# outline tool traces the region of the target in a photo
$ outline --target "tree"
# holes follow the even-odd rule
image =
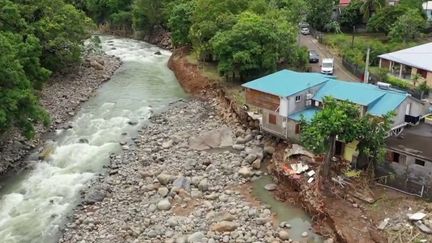
[[[385,140],[391,128],[393,113],[389,113],[380,117],[375,117],[367,114],[359,119],[357,129],[357,136],[356,140],[359,142],[357,146],[358,152],[359,150],[358,164],[363,164],[367,165],[368,171],[371,178],[372,178],[377,164],[384,161],[385,155]]]
[[[13,126],[21,129],[22,133],[29,138],[33,136],[34,132],[33,124],[42,121],[45,125],[49,121],[47,113],[41,108],[35,95],[34,94],[32,84],[25,71],[32,70],[33,73],[44,73],[43,69],[35,63],[32,56],[40,49],[37,42],[34,42],[34,37],[28,38],[26,42],[21,35],[8,32],[0,32],[0,51],[1,49],[0,61],[0,133],[4,132],[9,128]]]
[[[133,27],[135,31],[142,31],[147,34],[152,32],[155,26],[161,25],[163,21],[163,5],[161,0],[135,0],[133,6],[133,11],[132,9],[133,17]]]
[[[219,61],[218,68],[222,75],[234,74],[239,73],[241,81],[246,76],[253,76],[275,71],[279,60],[284,57],[289,55],[294,48],[296,41],[297,30],[282,18],[268,18],[265,16],[260,16],[252,12],[246,11],[240,15],[237,23],[233,26],[231,30],[220,32],[210,41],[214,52]]]
[[[168,26],[171,32],[171,37],[173,42],[175,46],[181,45],[185,45],[190,44],[189,33],[192,23],[192,16],[195,10],[195,1],[189,1],[187,2],[178,4],[173,7],[171,14],[168,21]]]
[[[426,81],[425,81],[421,83],[416,87],[417,89],[420,93],[420,99],[423,99],[424,95],[430,92],[431,91],[431,87],[429,87]]]
[[[417,38],[422,30],[426,27],[426,21],[419,12],[418,10],[414,9],[409,9],[406,13],[399,17],[392,27],[390,31],[389,35],[392,41],[406,43],[406,42]]]
[[[249,5],[249,1],[245,0],[196,0],[196,7],[192,19],[193,24],[190,29],[189,35],[193,48],[201,59],[209,59],[211,60],[214,53],[210,44],[210,40],[219,32],[230,30],[236,23],[238,18],[238,15],[247,9]]]
[[[318,30],[324,30],[324,26],[330,22],[334,6],[334,2],[333,1],[325,0],[307,0],[308,9],[307,16],[307,22],[313,27]]]
[[[318,154],[326,153],[327,154],[325,159],[321,166],[320,172],[324,178],[328,178],[330,175],[330,162],[335,153],[336,136],[341,141],[348,143],[356,139],[357,135],[358,126],[357,122],[360,116],[359,109],[353,104],[346,101],[338,101],[335,99],[327,96],[324,100],[324,108],[318,113],[315,116],[310,122],[302,121],[302,128],[301,141],[305,147]]]
[[[340,18],[340,24],[342,28],[351,30],[353,27],[362,24],[363,21],[362,16],[360,9],[363,4],[363,2],[359,0],[355,0],[350,3],[347,7],[343,9]]]
[[[366,23],[367,22],[374,12],[379,10],[380,9],[385,6],[385,0],[364,0],[362,5],[360,9],[360,11],[363,15],[363,19]]]
[[[406,8],[400,5],[395,5],[397,6],[387,6],[383,8],[370,18],[368,22],[367,23],[367,28],[369,31],[380,32],[387,34],[389,33],[393,25],[397,20],[398,18],[404,14],[407,10]]]

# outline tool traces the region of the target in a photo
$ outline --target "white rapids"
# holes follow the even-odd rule
[[[73,129],[58,131],[52,142],[54,150],[47,160],[36,163],[32,170],[7,178],[0,192],[0,243],[42,243],[57,242],[59,235],[59,231],[65,222],[65,218],[79,201],[80,191],[90,179],[102,171],[103,166],[108,162],[110,153],[118,152],[121,148],[118,142],[129,140],[145,122],[149,116],[150,110],[165,107],[168,103],[185,96],[172,73],[167,67],[167,62],[171,53],[140,41],[110,37],[101,37],[103,50],[108,54],[120,57],[123,64],[108,83],[103,85],[89,101],[85,103],[72,122]],[[161,55],[154,55],[156,51],[161,51]],[[80,139],[89,141],[81,144]]]

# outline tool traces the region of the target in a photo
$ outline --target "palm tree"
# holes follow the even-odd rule
[[[381,8],[385,5],[385,0],[364,0],[363,3],[360,8],[360,11],[363,15],[363,19],[366,23],[367,22],[373,12]]]

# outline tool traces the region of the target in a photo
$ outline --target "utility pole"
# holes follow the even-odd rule
[[[369,81],[369,70],[368,72],[369,66],[369,61],[370,51],[370,47],[368,47],[367,52],[366,61],[365,68],[364,79],[364,83],[368,83]]]
[[[355,31],[356,29],[355,25],[353,25],[352,39],[351,48],[355,47],[354,46]]]

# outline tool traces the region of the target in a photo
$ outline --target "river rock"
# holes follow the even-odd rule
[[[180,176],[175,179],[173,183],[173,188],[179,189],[183,189],[188,192],[190,191],[190,187],[191,183],[190,179],[183,176]]]
[[[276,190],[277,186],[276,184],[272,183],[268,184],[263,187],[268,191],[272,191]]]
[[[211,226],[211,228],[213,231],[222,232],[228,232],[233,231],[239,226],[235,223],[230,221],[222,221],[217,223],[216,223]]]
[[[89,140],[85,138],[80,138],[78,142],[81,143],[83,143],[88,144],[89,142]]]
[[[198,188],[202,191],[204,192],[208,190],[209,186],[208,181],[207,179],[204,179],[200,181],[198,185]]]
[[[90,62],[90,66],[97,70],[103,70],[104,68],[104,66],[95,60],[93,60]]]
[[[257,159],[253,162],[251,166],[252,166],[252,168],[257,170],[261,168],[261,159],[257,158],[259,159]]]
[[[171,208],[171,204],[168,199],[162,199],[162,200],[158,202],[157,207],[160,210],[169,210]]]
[[[162,196],[163,197],[167,196],[169,192],[169,189],[165,187],[160,187],[158,190],[158,194]]]
[[[289,233],[287,231],[283,230],[282,230],[278,232],[278,235],[281,240],[289,240]]]
[[[303,235],[301,236],[306,238],[308,236],[308,232],[304,232],[301,234]]]
[[[247,178],[248,177],[252,176],[252,174],[251,170],[247,167],[245,167],[247,166],[243,167],[238,171],[239,175],[240,175]]]
[[[157,55],[161,55],[163,54],[159,51],[157,51],[153,54]]]
[[[167,141],[162,144],[162,148],[166,149],[170,148],[173,144],[173,140],[169,140]]]
[[[247,155],[245,159],[244,158],[245,163],[250,164],[257,159],[257,155],[255,154],[250,154],[248,155]]]
[[[204,233],[200,232],[196,232],[192,234],[187,238],[187,242],[192,243],[200,243],[204,242],[204,237],[205,237]]]
[[[242,144],[235,144],[232,146],[234,150],[236,150],[240,151],[245,149],[245,146]]]
[[[157,180],[163,185],[168,185],[166,184],[170,183],[172,176],[167,174],[162,173],[157,176]]]
[[[271,146],[265,146],[263,150],[265,154],[267,154],[271,155],[275,152],[275,148]]]

